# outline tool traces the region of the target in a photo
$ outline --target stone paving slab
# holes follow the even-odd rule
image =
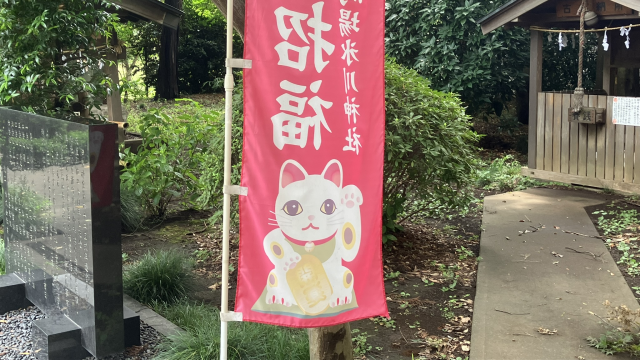
[[[483,230],[480,245],[480,257],[472,331],[470,360],[514,359],[523,360],[575,359],[581,356],[588,360],[619,358],[605,355],[587,345],[585,338],[589,336],[597,337],[604,332],[600,320],[588,311],[605,316],[604,300],[609,300],[614,306],[623,304],[637,309],[638,303],[601,239],[564,233],[563,230],[594,236],[599,235],[583,207],[603,203],[602,195],[568,190],[531,189],[524,191],[486,197],[484,201]],[[566,247],[602,255],[598,260],[589,255],[574,253]],[[541,335],[536,331],[540,327],[558,331],[556,335]],[[538,231],[519,235],[519,231],[535,230],[529,226],[540,227],[540,223],[545,226]],[[557,258],[552,251],[564,256]]]
[[[124,305],[139,315],[141,320],[166,337],[177,335],[183,332],[183,330],[165,318],[155,312],[151,309],[125,294],[124,297]]]

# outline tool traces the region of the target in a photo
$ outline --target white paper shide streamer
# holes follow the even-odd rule
[[[626,40],[624,44],[628,50],[630,47],[630,36],[629,34],[631,30],[632,26],[631,25],[627,28],[624,28],[624,27],[620,29],[620,36],[626,36]]]
[[[602,44],[604,51],[608,51],[609,47],[608,39],[607,34],[607,30],[605,30]]]
[[[565,33],[559,33],[558,38],[559,49],[560,51],[565,47],[567,47],[568,43],[568,39]]]

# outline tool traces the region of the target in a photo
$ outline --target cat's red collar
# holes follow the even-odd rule
[[[315,246],[324,244],[328,242],[334,238],[337,232],[337,229],[332,235],[324,239],[316,240],[298,240],[291,237],[286,234],[286,233],[282,232],[286,239],[295,244],[300,246],[304,246],[309,242],[313,242]]]

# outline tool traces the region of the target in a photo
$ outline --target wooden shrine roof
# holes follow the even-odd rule
[[[558,28],[574,28],[579,21],[579,16],[575,16],[569,17],[557,16],[556,9],[559,3],[571,3],[579,5],[580,0],[511,0],[486,16],[478,21],[482,28],[484,35],[504,25],[509,24],[526,27],[533,25],[541,25],[552,26]],[[612,14],[598,16],[603,20],[608,20],[607,24],[614,22],[621,24],[618,26],[629,25],[629,18],[633,22],[640,21],[640,17],[637,12],[640,11],[640,0],[588,0],[593,3],[598,2],[612,2],[633,10],[631,14],[620,15]]]
[[[181,17],[185,13],[158,0],[107,0],[110,2],[120,8],[116,11],[118,13],[121,19],[129,21],[137,21],[141,20],[148,21],[152,21],[174,29],[178,27]]]

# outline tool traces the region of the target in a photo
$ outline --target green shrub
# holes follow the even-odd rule
[[[186,297],[192,286],[193,278],[191,271],[193,267],[193,262],[184,254],[174,251],[158,251],[154,253],[148,252],[139,260],[132,265],[126,268],[123,278],[124,289],[127,294],[139,301],[146,304],[150,304],[157,301],[167,303],[171,303]]]
[[[219,131],[213,134],[208,145],[208,152],[202,164],[202,174],[200,178],[201,194],[197,201],[198,206],[202,208],[212,208],[216,210],[210,221],[214,222],[221,219],[224,178],[224,128],[222,123]],[[243,93],[242,80],[241,76],[236,76],[236,86],[234,90],[233,101],[232,153],[231,158],[232,169],[231,170],[231,184],[240,184],[243,138]],[[231,212],[232,220],[236,221],[238,212],[238,203],[236,197],[232,197],[232,207]],[[223,113],[220,118],[223,122]]]
[[[136,155],[126,148],[120,157],[127,165],[121,176],[123,186],[141,198],[143,206],[152,217],[163,218],[171,201],[178,198],[186,205],[191,206],[201,194],[199,175],[208,156],[207,150],[209,142],[221,132],[221,114],[216,111],[197,111],[190,116],[185,114],[173,116],[162,108],[155,108],[144,114],[137,122],[144,141]],[[196,102],[189,100],[188,107],[203,108]]]
[[[46,0],[32,0],[30,1],[0,1],[0,71],[3,75],[0,79],[0,105],[23,106],[36,111],[68,110],[79,92],[87,92],[89,97],[88,101],[90,106],[100,108],[110,86],[111,82],[102,70],[105,64],[104,55],[113,51],[113,47],[97,48],[99,38],[110,38],[109,29],[118,19],[113,10],[114,4],[104,0],[66,0],[62,2]]]
[[[528,177],[521,175],[522,165],[510,155],[493,160],[489,165],[478,170],[478,174],[476,182],[476,185],[486,190],[513,191],[519,191],[534,186],[540,185],[540,183]]]
[[[122,228],[125,233],[131,233],[136,231],[141,227],[144,220],[144,210],[141,205],[141,199],[130,188],[121,188],[120,196],[121,216]]]
[[[4,241],[1,237],[0,239],[0,275],[4,275],[6,271],[6,268],[5,251]]]
[[[427,80],[414,71],[397,64],[395,60],[389,58],[386,62],[386,142],[385,146],[383,231],[386,235],[383,240],[394,239],[391,233],[399,228],[397,224],[419,214],[429,215],[432,203],[436,202],[449,210],[468,205],[473,197],[468,188],[473,183],[477,169],[476,146],[478,135],[470,129],[470,123],[465,111],[456,95],[432,90]]]
[[[164,360],[206,360],[219,358],[220,328],[219,312],[216,308],[205,305],[193,305],[182,302],[171,306],[163,305],[156,306],[155,310],[170,321],[186,330],[186,332],[172,337],[161,345],[162,352],[157,359]],[[308,337],[306,331],[253,323],[243,322],[239,323],[229,323],[228,342],[228,359],[288,360],[309,359]]]

